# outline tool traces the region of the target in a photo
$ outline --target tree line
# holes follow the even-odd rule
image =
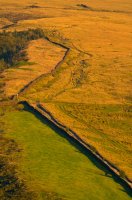
[[[10,32],[5,32],[7,31],[0,32],[0,71],[5,70],[3,69],[11,67],[15,65],[19,62],[23,60],[27,60],[25,51],[24,50],[27,46],[29,41],[38,39],[44,37],[44,33],[42,29],[29,29],[25,31],[16,32],[18,31]]]

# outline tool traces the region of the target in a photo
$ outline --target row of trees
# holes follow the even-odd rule
[[[26,55],[24,51],[29,41],[38,39],[44,37],[44,33],[43,30],[39,29],[30,29],[26,31],[22,31],[18,32],[16,31],[12,32],[8,32],[4,31],[0,33],[0,71],[8,67],[10,67],[18,63],[19,61],[24,60],[26,59]]]

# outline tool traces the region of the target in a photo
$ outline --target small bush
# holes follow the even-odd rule
[[[90,146],[91,150],[96,153],[97,151],[95,147],[91,145]]]
[[[17,104],[16,109],[20,111],[24,110],[24,105],[22,104]]]
[[[124,171],[122,170],[120,170],[120,177],[124,179],[125,179],[126,176]]]

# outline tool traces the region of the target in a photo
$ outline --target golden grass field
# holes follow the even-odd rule
[[[9,96],[14,95],[17,93],[26,85],[31,81],[43,74],[49,73],[54,67],[63,57],[65,53],[65,49],[61,49],[58,47],[52,44],[48,41],[46,40],[41,39],[30,42],[30,43],[26,51],[27,51],[28,62],[23,63],[23,62],[19,64],[21,65],[15,68],[11,68],[4,71],[3,75],[5,78],[6,85],[5,87],[5,91],[8,97]]]
[[[15,22],[14,26],[10,26],[7,30],[21,30],[31,28],[42,28],[47,36],[52,40],[64,45],[70,48],[70,52],[62,65],[56,71],[54,75],[50,74],[45,78],[41,77],[41,79],[32,84],[21,98],[33,102],[39,101],[45,107],[60,121],[75,131],[84,140],[95,147],[104,157],[125,172],[128,177],[132,180],[132,173],[131,169],[132,163],[131,157],[132,141],[131,113],[132,87],[132,0],[105,0],[101,1],[97,0],[68,1],[56,0],[45,1],[41,0],[36,1],[32,1],[25,0],[21,2],[14,0],[0,0],[1,8],[1,17],[0,26],[2,27]],[[6,89],[7,95],[13,94],[30,81],[40,75],[48,72],[55,67],[56,63],[61,60],[64,54],[64,50],[45,41],[45,40],[31,42],[28,48],[29,61],[35,63],[32,65],[19,67],[19,70],[14,68],[5,72]]]

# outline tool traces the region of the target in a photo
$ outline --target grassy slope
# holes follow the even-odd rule
[[[53,70],[55,65],[62,59],[65,53],[65,49],[57,47],[46,40],[44,39],[38,39],[40,40],[31,41],[29,44],[27,49],[26,50],[28,61],[27,63],[20,63],[20,66],[17,66],[14,68],[7,69],[3,74],[3,75],[5,78],[6,83],[5,92],[8,97],[17,93],[26,85],[31,81],[35,79],[41,75],[44,74],[51,72],[51,70]]]
[[[14,27],[18,30],[30,27],[40,27],[47,30],[51,33],[51,38],[72,47],[72,50],[66,61],[54,78],[51,76],[35,84],[28,92],[25,97],[30,100],[34,101],[49,102],[49,104],[45,104],[50,111],[64,123],[72,128],[86,141],[94,145],[101,154],[109,160],[125,171],[130,178],[132,177],[131,168],[131,149],[130,120],[131,110],[130,112],[131,100],[131,72],[130,68],[131,64],[131,4],[131,0],[109,1],[101,1],[96,0],[87,2],[86,0],[77,2],[74,0],[65,2],[59,0],[46,2],[39,0],[37,5],[42,7],[38,9],[24,8],[32,4],[26,0],[20,3],[15,0],[10,0],[10,4],[5,1],[0,0],[0,2],[3,2],[2,13],[7,12],[6,8],[15,8],[12,14],[12,19],[15,14],[19,18],[18,12],[27,15],[30,20],[21,21]],[[91,7],[97,11],[90,11],[77,7],[76,4],[84,3]],[[48,17],[43,19],[33,20],[32,16]]]
[[[13,112],[8,113],[8,111],[4,117],[6,123],[5,126],[8,127],[6,136],[15,139],[18,143],[22,150],[22,156],[17,169],[19,176],[25,180],[28,187],[39,195],[37,199],[45,199],[45,191],[49,193],[53,199],[54,194],[61,198],[72,200],[73,199],[83,200],[85,199],[90,200],[94,199],[107,200],[113,198],[117,200],[124,200],[130,199],[124,191],[120,184],[116,183],[111,176],[107,176],[104,171],[100,170],[103,169],[94,159],[94,163],[85,155],[80,152],[76,145],[71,145],[69,141],[65,137],[59,135],[57,130],[50,128],[46,121],[36,117],[31,113],[25,111],[21,112],[11,111]]]

